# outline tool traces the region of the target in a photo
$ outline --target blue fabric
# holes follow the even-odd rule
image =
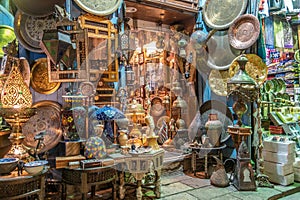
[[[0,25],[6,25],[12,27],[14,27],[14,18],[12,14],[5,8],[1,5],[0,6]]]

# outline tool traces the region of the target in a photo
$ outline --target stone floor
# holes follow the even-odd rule
[[[164,166],[167,165],[168,171],[164,170],[161,179],[161,199],[164,200],[228,200],[276,200],[274,199],[293,200],[300,199],[300,183],[295,183],[291,185],[287,186],[275,185],[274,188],[270,188],[258,187],[256,191],[239,191],[232,185],[222,188],[212,186],[209,179],[205,179],[201,172],[198,172],[195,177],[191,172],[183,173],[183,157],[173,152],[166,155],[164,162]],[[97,197],[92,199],[111,199],[111,190],[97,192]],[[135,188],[128,188],[126,193],[125,200],[132,200],[136,199],[135,192]],[[154,199],[154,194],[150,192],[150,195],[143,197],[143,200],[149,200]],[[67,199],[82,199],[74,194],[67,197]],[[176,162],[171,158],[175,158]]]
[[[171,173],[162,177],[161,199],[166,200],[220,200],[242,200],[264,200],[268,199],[273,200],[278,198],[285,197],[281,199],[289,199],[289,195],[293,194],[291,197],[295,199],[300,199],[300,183],[295,183],[289,186],[283,186],[277,185],[273,188],[266,188],[258,187],[256,191],[239,191],[232,185],[224,188],[220,188],[212,186],[209,179],[205,179],[197,177],[178,171],[178,172]]]

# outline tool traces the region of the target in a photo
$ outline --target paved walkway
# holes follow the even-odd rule
[[[300,183],[294,183],[293,185],[287,186],[275,185],[275,188],[265,188],[261,187],[257,188],[257,191],[239,191],[232,185],[224,188],[220,188],[212,186],[209,179],[204,179],[185,174],[180,171],[164,174],[162,178],[161,199],[166,200],[231,200],[265,200],[269,199],[271,200],[278,199],[282,197],[282,199],[290,199],[290,197],[294,198],[296,200],[300,199]],[[293,196],[286,197],[283,197],[291,194],[295,194]],[[298,194],[295,192],[299,192]]]

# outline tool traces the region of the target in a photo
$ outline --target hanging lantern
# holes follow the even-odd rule
[[[63,57],[68,49],[72,44],[71,39],[69,34],[60,30],[45,30],[43,36],[42,40],[40,44],[41,47],[46,54],[54,64],[58,64],[59,62]]]

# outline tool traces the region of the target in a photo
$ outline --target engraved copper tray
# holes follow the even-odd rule
[[[56,146],[61,139],[62,135],[61,124],[61,114],[60,116],[61,105],[57,102],[45,100],[45,101],[36,102],[32,107],[36,108],[36,115],[32,116],[22,127],[22,132],[25,137],[24,141],[24,145],[31,148],[35,148],[38,142],[34,140],[34,137],[42,131],[45,131],[44,140],[43,142],[44,144],[39,152],[41,153],[47,151]]]
[[[211,70],[209,77],[209,84],[212,91],[218,95],[223,96],[227,96],[227,82],[230,78],[229,74],[229,70]]]
[[[90,13],[101,16],[109,15],[117,10],[121,2],[121,0],[81,0],[74,0],[78,6],[88,13]]]
[[[47,58],[39,58],[41,59],[37,59],[34,64],[31,71],[31,87],[37,92],[43,94],[51,94],[55,92],[60,86],[61,83],[59,82],[49,82],[48,69],[48,65]]]
[[[13,0],[13,2],[17,7],[19,9],[25,13],[32,16],[37,16],[41,17],[42,16],[47,16],[55,11],[55,5],[63,6],[66,0]]]
[[[44,17],[38,17],[30,16],[20,11],[17,11],[17,12],[14,19],[14,24],[15,32],[16,36],[21,44],[27,49],[34,52],[41,53],[43,52],[39,45],[43,35],[43,30],[48,29],[56,29],[56,23],[55,19],[53,15],[49,15]]]
[[[206,0],[203,10],[203,17],[206,24],[211,28],[219,30],[227,29],[233,22],[236,19],[242,14],[245,12],[247,5],[248,0]]]
[[[259,36],[260,30],[260,26],[259,21],[254,15],[250,14],[246,14],[237,18],[230,27],[228,31],[229,41],[232,47],[242,50],[250,47],[255,43]]]
[[[254,79],[254,81],[260,85],[267,79],[267,66],[260,57],[254,54],[246,54],[248,61],[245,68],[246,72],[248,73],[250,77]],[[230,78],[231,76],[232,78],[239,69],[239,66],[236,60],[238,59],[236,58],[232,63],[229,69]]]

